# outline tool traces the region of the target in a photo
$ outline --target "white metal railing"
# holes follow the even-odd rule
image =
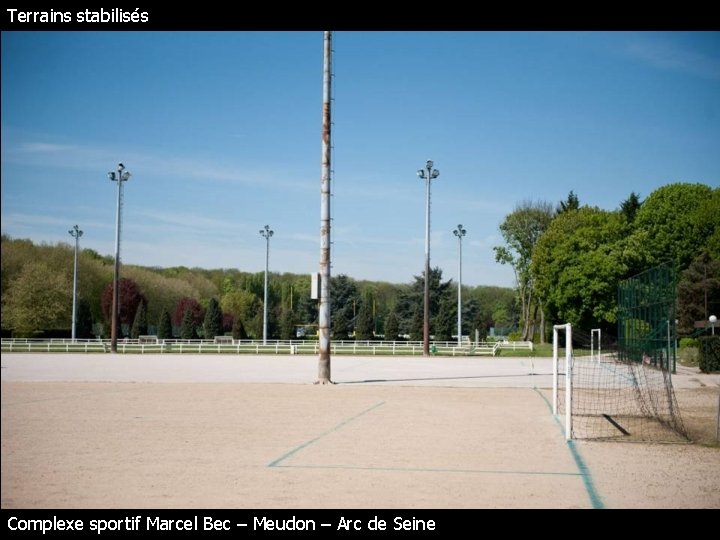
[[[319,354],[319,343],[313,340],[270,340],[264,345],[262,341],[225,339],[219,340],[189,340],[177,339],[153,340],[144,335],[141,339],[121,339],[117,341],[118,353],[172,353],[261,354],[290,355]],[[111,342],[107,339],[52,339],[15,338],[1,340],[1,352],[64,352],[86,353],[111,352]],[[401,355],[415,356],[423,354],[423,343],[419,341],[373,341],[339,340],[331,342],[331,354],[373,355]],[[431,342],[431,353],[440,356],[460,356],[495,355],[499,349],[508,350],[533,350],[532,342],[482,342],[478,343],[466,342],[460,347],[454,340],[446,342]]]
[[[533,343],[530,341],[511,341],[513,342],[502,341],[497,343],[500,349],[505,350],[533,350]]]

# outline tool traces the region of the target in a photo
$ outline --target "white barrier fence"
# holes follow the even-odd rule
[[[249,340],[234,340],[223,337],[213,340],[157,340],[150,336],[144,336],[139,339],[122,339],[117,342],[118,353],[152,354],[176,353],[255,354],[319,354],[319,346],[317,341],[305,340],[280,340],[268,341],[265,345],[261,341]],[[106,353],[111,351],[110,340],[56,339],[20,339],[1,339],[2,352]],[[374,355],[401,355],[418,356],[423,354],[423,342],[395,341],[332,341],[331,346],[331,354]],[[473,356],[486,355],[495,356],[498,350],[532,350],[532,342],[481,342],[477,344],[468,342],[459,347],[456,342],[431,342],[431,354],[441,356]]]

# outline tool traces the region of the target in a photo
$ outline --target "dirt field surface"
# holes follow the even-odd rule
[[[310,384],[317,370],[315,357],[44,355],[3,354],[2,358],[1,417],[2,458],[0,507],[9,508],[706,508],[720,508],[720,451],[715,440],[720,377],[682,369],[674,379],[683,419],[696,444],[632,444],[565,440],[559,422],[551,415],[548,403],[549,359],[501,359],[333,358],[333,379],[340,384],[324,386]]]

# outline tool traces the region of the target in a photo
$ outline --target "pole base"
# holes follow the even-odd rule
[[[312,384],[317,385],[328,385],[328,384],[332,385],[337,384],[329,379],[319,379]]]

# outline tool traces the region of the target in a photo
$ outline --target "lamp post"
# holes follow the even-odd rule
[[[115,254],[113,284],[113,296],[111,320],[111,351],[116,354],[117,351],[118,316],[119,308],[119,270],[121,213],[122,203],[122,184],[130,178],[131,174],[125,170],[125,166],[119,162],[117,171],[108,172],[108,176],[111,181],[117,182],[116,230],[115,241]]]
[[[83,231],[79,229],[78,225],[75,225],[72,229],[67,232],[75,239],[74,264],[73,291],[72,322],[72,327],[71,336],[73,343],[76,339],[77,304],[77,286],[78,264],[78,260],[79,238],[83,235]]]
[[[266,239],[266,261],[265,268],[264,291],[264,300],[263,323],[263,344],[265,345],[267,342],[268,314],[268,278],[269,256],[269,242],[274,233],[274,231],[270,229],[269,225],[265,225],[264,228],[259,231],[261,235]]]
[[[423,326],[423,356],[429,356],[429,289],[430,257],[430,184],[431,180],[439,176],[439,171],[433,168],[433,161],[429,160],[426,163],[425,169],[421,169],[417,171],[418,177],[425,180],[426,188],[426,203],[425,226],[425,259],[424,282],[424,303]]]
[[[712,314],[709,318],[709,321],[711,325],[711,332],[713,336],[715,335],[714,333],[715,325],[717,321],[717,316],[713,315]]]
[[[331,297],[330,282],[331,276],[331,188],[332,106],[332,31],[325,31],[323,42],[323,90],[322,113],[321,145],[320,220],[320,243],[319,272],[313,282],[317,285],[317,296],[319,300],[318,327],[318,342],[319,348],[317,384],[332,384],[331,377],[331,309],[330,303]]]
[[[458,273],[459,277],[458,284],[458,304],[457,311],[458,309],[457,318],[458,346],[461,346],[462,342],[462,291],[461,293],[462,285],[462,240],[467,232],[460,223],[454,231],[453,229],[453,234],[458,238],[459,244],[459,262]]]

